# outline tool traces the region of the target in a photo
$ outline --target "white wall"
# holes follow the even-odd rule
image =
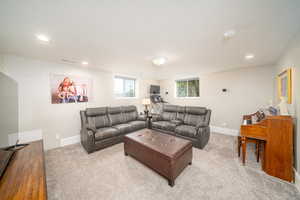
[[[7,55],[2,55],[0,59],[2,65],[1,70],[4,71],[17,81],[19,88],[19,132],[42,129],[46,149],[54,148],[60,145],[60,140],[55,138],[57,134],[62,138],[78,135],[80,131],[80,120],[79,111],[88,107],[105,106],[128,105],[130,104],[137,105],[140,110],[142,109],[141,101],[147,94],[150,84],[157,84],[157,81],[149,80],[144,80],[137,76],[139,89],[138,90],[138,97],[133,99],[116,99],[113,95],[113,74],[111,73],[98,70],[53,63]],[[62,74],[85,77],[93,79],[93,98],[89,103],[51,104],[50,87],[50,74]],[[127,74],[131,76],[132,74]]]
[[[16,82],[5,74],[1,72],[0,73],[0,129],[1,127],[0,134],[0,147],[4,147],[8,146],[9,143],[9,139],[8,135],[11,134],[17,133],[18,131],[19,124],[18,119],[18,86]]]
[[[300,34],[298,34],[298,36],[292,41],[290,46],[282,57],[278,63],[276,73],[278,74],[284,70],[288,68],[292,68],[292,105],[290,110],[293,114],[294,112],[295,122],[294,146],[295,150],[295,166],[299,173],[300,161],[300,102],[300,92],[299,88],[300,82]],[[277,86],[277,83],[274,84]],[[278,101],[278,98],[275,99]],[[277,97],[277,92],[276,95]]]
[[[160,84],[162,88],[162,94],[166,101],[172,104],[183,105],[203,106],[212,109],[211,125],[214,126],[239,130],[243,115],[252,113],[264,106],[268,105],[269,101],[273,99],[274,86],[273,82],[275,75],[275,70],[274,66],[268,66],[266,67],[256,67],[246,68],[230,71],[216,73],[200,76],[199,74],[200,80],[200,98],[192,99],[181,99],[175,97],[175,79],[160,80]],[[225,93],[222,91],[223,87],[229,91]],[[168,91],[169,95],[165,95],[166,91]]]

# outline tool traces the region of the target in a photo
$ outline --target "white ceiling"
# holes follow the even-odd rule
[[[9,53],[57,62],[64,58],[78,61],[87,60],[91,66],[114,72],[125,73],[135,72],[147,76],[148,74],[157,78],[166,78],[180,74],[185,75],[225,70],[235,68],[272,64],[276,62],[282,54],[291,40],[300,29],[300,0],[294,0],[42,0],[0,0],[0,52]],[[35,33],[43,33],[49,35],[52,41],[50,45],[40,45],[35,38]],[[158,56],[167,57],[168,62],[165,66],[159,67],[152,66],[151,59]],[[223,40],[223,32],[234,28],[238,34],[230,40]],[[249,62],[244,59],[245,53],[253,53],[257,57]]]

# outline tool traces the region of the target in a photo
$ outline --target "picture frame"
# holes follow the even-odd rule
[[[292,102],[292,69],[291,68],[284,70],[284,71],[277,75],[278,89],[278,97],[280,100],[283,96],[285,98],[288,104],[291,104]]]
[[[92,81],[90,78],[73,76],[72,75],[60,74],[50,74],[50,81],[51,99],[51,103],[54,104],[76,103],[85,103],[89,102],[91,98],[92,86]]]

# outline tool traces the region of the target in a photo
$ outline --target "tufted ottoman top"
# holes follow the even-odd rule
[[[136,142],[149,148],[163,155],[168,159],[173,159],[178,157],[183,153],[189,148],[192,148],[192,144],[190,141],[180,138],[166,134],[160,132],[155,130],[147,129],[143,129],[136,132],[129,134],[124,137],[126,137],[132,141]]]

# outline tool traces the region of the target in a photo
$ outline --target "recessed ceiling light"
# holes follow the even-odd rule
[[[81,64],[83,65],[87,65],[90,64],[86,61],[82,61]]]
[[[152,63],[155,65],[160,66],[165,64],[167,60],[167,59],[163,57],[159,57],[154,59],[153,58]]]
[[[229,39],[234,37],[236,33],[236,31],[234,30],[229,30],[227,31],[223,34],[225,39]]]
[[[246,60],[250,60],[254,58],[255,57],[254,54],[246,54],[245,57]]]
[[[50,42],[50,38],[47,36],[43,34],[37,34],[36,37],[37,39],[43,42],[48,43]]]

